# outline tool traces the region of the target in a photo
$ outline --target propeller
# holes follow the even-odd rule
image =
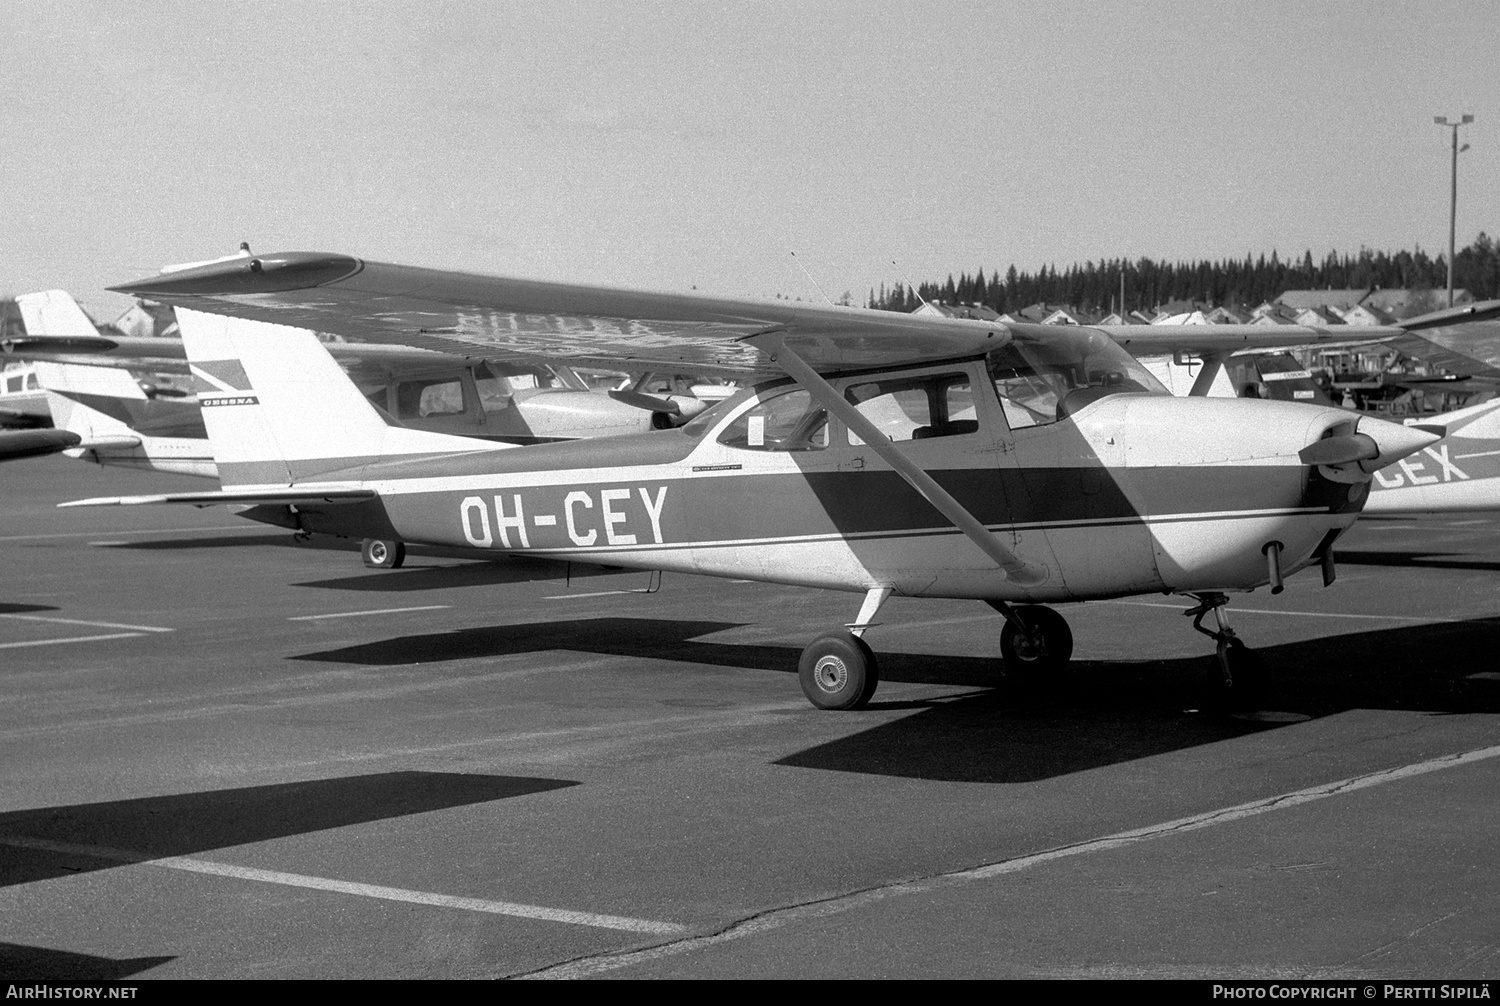
[[[1339,475],[1342,481],[1364,480],[1372,473],[1435,443],[1447,434],[1446,428],[1440,425],[1401,425],[1367,416],[1351,422],[1342,422],[1325,430],[1323,437],[1301,449],[1297,454],[1303,463],[1323,467],[1325,475]]]

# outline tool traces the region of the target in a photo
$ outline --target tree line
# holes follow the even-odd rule
[[[1330,252],[1318,263],[1309,249],[1299,260],[1279,258],[1278,253],[1217,261],[1167,262],[1143,257],[1133,261],[1122,258],[1076,263],[1063,270],[1047,264],[1035,273],[1020,271],[1013,264],[1003,275],[980,268],[973,274],[949,275],[945,282],[925,281],[914,290],[904,281],[870,291],[868,306],[893,311],[911,311],[920,306],[921,300],[983,305],[1003,314],[1040,302],[1101,315],[1120,306],[1121,275],[1124,279],[1124,309],[1149,312],[1172,301],[1188,301],[1249,310],[1289,289],[1370,288],[1446,291],[1447,256],[1432,257],[1420,248],[1392,253],[1361,248],[1357,254]],[[1500,297],[1500,244],[1482,231],[1473,243],[1455,253],[1455,288],[1467,289],[1478,300]]]

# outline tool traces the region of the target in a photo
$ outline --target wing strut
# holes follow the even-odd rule
[[[836,416],[933,506],[1001,567],[1010,581],[1023,586],[1036,585],[1048,577],[1048,569],[1026,562],[1011,551],[928,473],[909,459],[855,407],[846,401],[810,366],[786,345],[783,333],[771,333],[758,339],[775,362],[810,393],[828,412]]]
[[[1226,353],[1205,353],[1201,359],[1201,368],[1189,392],[1189,396],[1196,397],[1207,397],[1214,382],[1222,367]]]

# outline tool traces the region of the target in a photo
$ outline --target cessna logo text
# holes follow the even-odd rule
[[[225,406],[254,405],[258,404],[258,398],[253,395],[240,395],[238,396],[219,397],[215,398],[200,397],[199,402],[202,408]]]
[[[500,493],[491,497],[467,496],[460,502],[460,521],[466,540],[475,547],[532,548],[531,535],[541,529],[562,529],[573,546],[627,546],[663,543],[661,522],[668,486],[572,490],[563,497],[561,507],[528,504],[521,493]],[[537,547],[547,547],[556,542],[557,530],[547,530],[540,533]]]

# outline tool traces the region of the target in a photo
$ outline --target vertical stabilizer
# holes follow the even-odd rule
[[[206,427],[225,487],[287,485],[394,456],[470,452],[507,446],[461,437],[390,426],[358,390],[313,334],[306,330],[179,309],[177,316]]]
[[[20,295],[16,299],[27,333],[31,335],[64,336],[98,336],[98,330],[69,293],[62,290],[49,290]]]
[[[39,362],[33,364],[40,385],[48,392],[47,396],[55,427],[79,434],[85,444],[105,438],[117,438],[134,434],[128,422],[130,415],[126,402],[145,402],[146,396],[129,372],[118,368]]]

